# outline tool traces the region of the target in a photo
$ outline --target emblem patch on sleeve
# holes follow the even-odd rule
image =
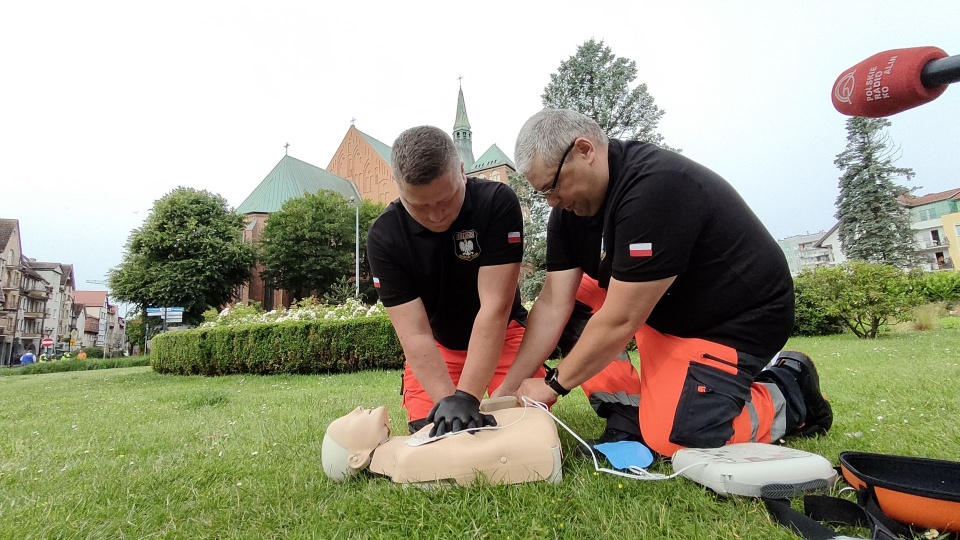
[[[476,259],[480,253],[480,247],[478,243],[477,234],[475,230],[467,230],[454,233],[455,255],[462,260],[469,261]]]

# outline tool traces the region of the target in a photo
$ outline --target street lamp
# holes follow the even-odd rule
[[[359,298],[359,219],[359,214],[360,202],[354,197],[350,197],[350,204],[355,206],[355,298]]]

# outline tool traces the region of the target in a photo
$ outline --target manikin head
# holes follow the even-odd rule
[[[576,111],[557,109],[544,109],[529,119],[522,127],[515,144],[515,154],[518,171],[523,175],[534,190],[545,197],[549,206],[573,212],[580,216],[591,216],[597,214],[602,206],[609,181],[609,170],[607,157],[608,137],[594,120]]]
[[[447,231],[459,214],[464,201],[466,178],[462,162],[450,136],[438,128],[430,126],[419,126],[407,130],[399,135],[392,147],[392,162],[400,200],[406,210],[420,225],[435,233]]]
[[[324,472],[333,480],[340,481],[354,474],[369,465],[374,450],[390,437],[389,415],[384,406],[373,409],[358,407],[346,415],[335,420],[327,428],[322,445],[322,463]]]

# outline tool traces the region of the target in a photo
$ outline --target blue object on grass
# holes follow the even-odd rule
[[[645,468],[649,466],[653,463],[654,459],[652,452],[646,446],[639,442],[633,441],[620,441],[614,442],[597,444],[593,448],[607,457],[613,467],[620,470],[626,470],[633,466],[641,468]]]

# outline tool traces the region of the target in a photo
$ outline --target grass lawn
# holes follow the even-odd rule
[[[644,483],[593,473],[591,462],[572,453],[572,438],[564,435],[564,481],[558,485],[481,486],[433,490],[409,489],[367,474],[337,485],[324,478],[318,457],[326,424],[357,406],[388,405],[395,433],[405,434],[405,420],[399,405],[399,372],[369,372],[345,375],[201,378],[158,375],[145,366],[119,369],[0,377],[0,391],[5,403],[0,416],[0,538],[492,538],[796,539],[792,533],[771,523],[757,500],[720,498],[684,479]],[[858,450],[960,460],[960,329],[895,334],[869,342],[846,336],[794,339],[787,347],[805,351],[817,361],[823,388],[834,405],[835,427],[825,438],[793,441],[789,445],[822,454],[836,464],[840,450]],[[578,390],[561,401],[554,411],[584,437],[596,436],[603,428]]]

